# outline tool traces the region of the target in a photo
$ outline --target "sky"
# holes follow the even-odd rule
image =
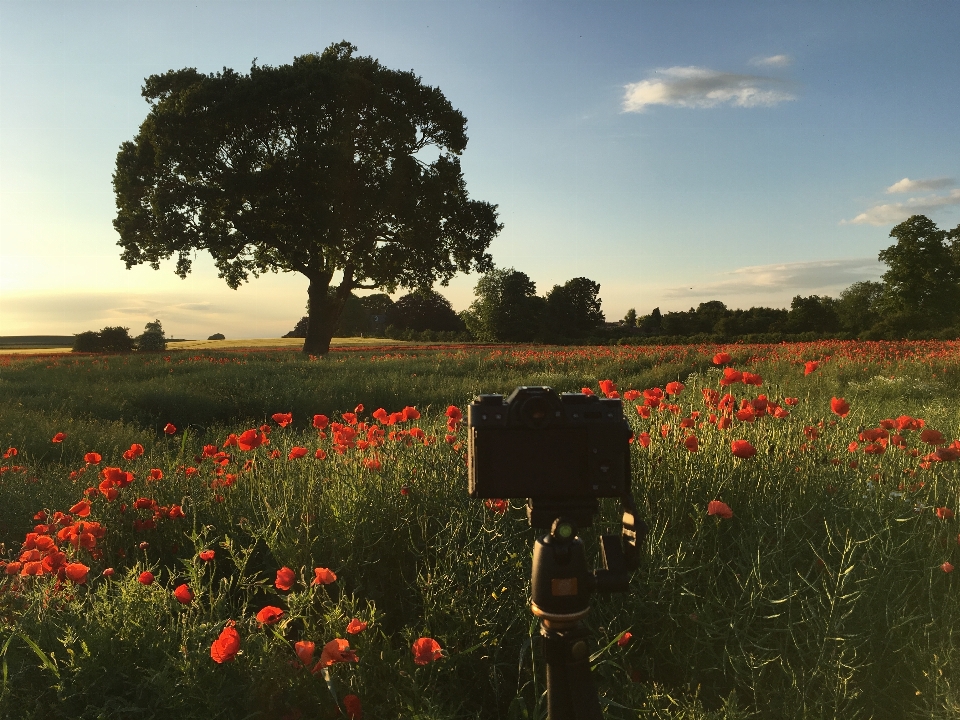
[[[469,142],[461,160],[470,197],[496,204],[504,227],[489,248],[497,267],[521,269],[535,281],[540,295],[576,276],[597,281],[607,320],[619,320],[627,311],[682,310],[717,299],[732,308],[787,307],[794,295],[837,295],[853,282],[878,279],[885,269],[876,254],[893,243],[890,228],[914,214],[925,214],[945,230],[960,225],[960,42],[960,2],[617,2],[402,0],[371,2],[276,1],[46,2],[0,0],[0,335],[69,334],[122,324],[138,335],[145,323],[159,318],[169,338],[204,338],[216,332],[231,338],[276,337],[290,330],[305,310],[307,280],[296,274],[265,275],[235,291],[228,288],[207,256],[199,255],[186,281],[173,274],[173,263],[125,269],[112,224],[116,211],[111,179],[119,145],[134,138],[149,109],[139,92],[146,77],[172,69],[248,71],[252,63],[277,66],[345,39],[389,68],[412,71],[440,90],[467,117]],[[442,291],[459,311],[469,306],[478,277],[460,274]]]

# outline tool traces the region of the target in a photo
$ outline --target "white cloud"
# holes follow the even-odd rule
[[[755,66],[778,67],[785,67],[792,64],[792,58],[784,53],[767,57],[756,57],[751,60],[750,63]]]
[[[623,112],[641,112],[649,105],[663,105],[693,108],[707,108],[725,104],[741,107],[770,106],[795,98],[784,81],[759,76],[728,73],[695,66],[660,69],[656,71],[657,77],[626,85],[623,106]]]
[[[952,186],[955,180],[947,177],[922,180],[912,180],[906,177],[886,189],[887,194],[897,193],[930,191]]]
[[[930,195],[911,198],[904,202],[875,205],[851,220],[843,220],[840,224],[863,224],[876,225],[895,224],[907,219],[914,214],[928,215],[936,210],[954,205],[960,205],[960,189],[955,189],[945,195]]]
[[[826,294],[836,296],[842,290],[857,281],[878,279],[885,268],[876,257],[785,263],[744,267],[722,274],[720,280],[691,287],[676,287],[664,289],[661,296],[672,299],[686,298],[691,301],[701,302],[713,299],[722,300],[732,307],[746,307],[747,303],[735,299],[747,297],[779,298],[781,304],[787,304],[794,295]],[[771,302],[767,298],[760,303]]]

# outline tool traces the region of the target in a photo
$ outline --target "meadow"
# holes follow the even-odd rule
[[[546,711],[538,629],[528,609],[531,531],[520,499],[487,503],[466,497],[465,428],[459,418],[475,395],[529,385],[621,396],[632,429],[633,492],[650,532],[628,594],[595,595],[588,624],[596,640],[592,661],[605,718],[955,718],[960,712],[954,630],[960,618],[960,529],[954,516],[960,494],[960,342],[826,342],[772,345],[635,347],[353,346],[314,359],[288,349],[196,349],[127,356],[0,355],[0,574],[0,718],[38,718],[543,718]],[[601,518],[582,534],[594,559],[598,533],[620,531],[616,503],[604,500]]]

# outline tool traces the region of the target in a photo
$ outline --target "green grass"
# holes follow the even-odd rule
[[[521,383],[575,391],[609,377],[625,392],[684,381],[677,414],[665,409],[644,420],[625,402],[633,429],[653,436],[649,449],[634,443],[634,492],[651,532],[628,595],[595,596],[588,624],[597,641],[594,668],[606,718],[957,717],[954,628],[960,615],[956,574],[942,571],[944,561],[960,566],[957,521],[938,518],[933,509],[960,507],[958,462],[919,463],[933,448],[906,432],[906,448],[865,455],[858,433],[902,414],[922,418],[950,441],[960,436],[960,357],[958,343],[830,343],[727,347],[736,367],[763,375],[763,386],[719,386],[711,347],[351,349],[312,361],[293,351],[178,352],[160,356],[25,358],[0,359],[0,444],[18,449],[0,472],[0,556],[15,561],[40,509],[66,511],[101,480],[97,470],[109,465],[133,472],[136,479],[111,503],[94,490],[91,517],[106,527],[99,558],[59,543],[92,569],[85,585],[0,574],[0,718],[335,717],[345,694],[359,695],[367,718],[543,718],[543,660],[528,603],[531,540],[520,500],[503,516],[467,498],[463,447],[444,441],[447,405],[464,406],[478,392],[507,392]],[[385,440],[380,447],[337,454],[309,423],[317,412],[336,420],[360,403],[367,421],[373,409],[419,408],[418,425],[434,443]],[[708,423],[701,388],[728,390],[738,398],[799,399],[787,418],[740,422],[721,432]],[[325,642],[347,637],[361,661],[330,667],[329,678],[295,667],[294,641]],[[265,423],[272,426],[269,445],[247,452],[227,447],[232,485],[210,488],[218,476],[201,448]],[[152,516],[132,506],[138,496],[184,508],[184,519],[160,519],[154,529],[134,530],[134,520]],[[232,663],[213,663],[210,646],[231,618],[242,638],[241,653]],[[433,637],[444,647],[444,659],[418,667],[409,648],[418,637]],[[595,559],[597,533],[618,530],[619,517],[611,500],[593,528],[581,533]],[[286,608],[281,624],[261,627],[253,615],[266,603]],[[280,566],[292,568],[300,579],[288,594],[272,584]],[[748,439],[759,453],[746,461],[731,456],[730,440]],[[339,577],[333,585],[311,586],[314,567],[330,567]],[[718,498],[734,509],[730,520],[707,516],[707,503]],[[181,606],[171,591],[182,582],[193,588],[194,602]],[[829,411],[834,395],[851,403],[846,419]],[[370,624],[359,636],[344,634],[352,616]],[[694,454],[679,443],[690,430],[700,439]],[[292,411],[294,423],[281,429],[269,417]],[[135,442],[145,454],[127,462],[120,455]],[[805,378],[802,360],[822,360],[820,369]],[[693,410],[702,412],[689,431],[678,426]],[[146,587],[135,580],[147,568],[158,580]],[[294,445],[310,449],[306,458],[287,460]],[[99,468],[83,462],[89,450],[103,455]],[[210,564],[196,558],[203,548],[217,551]],[[150,469],[162,470],[163,480],[147,482]],[[634,636],[624,647],[615,642],[627,630]],[[376,453],[380,470],[363,466]]]

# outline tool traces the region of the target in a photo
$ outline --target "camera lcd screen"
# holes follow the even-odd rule
[[[470,494],[474,497],[490,498],[570,496],[590,495],[587,441],[587,435],[583,428],[553,428],[548,432],[518,428],[484,428],[473,435],[470,475]]]

